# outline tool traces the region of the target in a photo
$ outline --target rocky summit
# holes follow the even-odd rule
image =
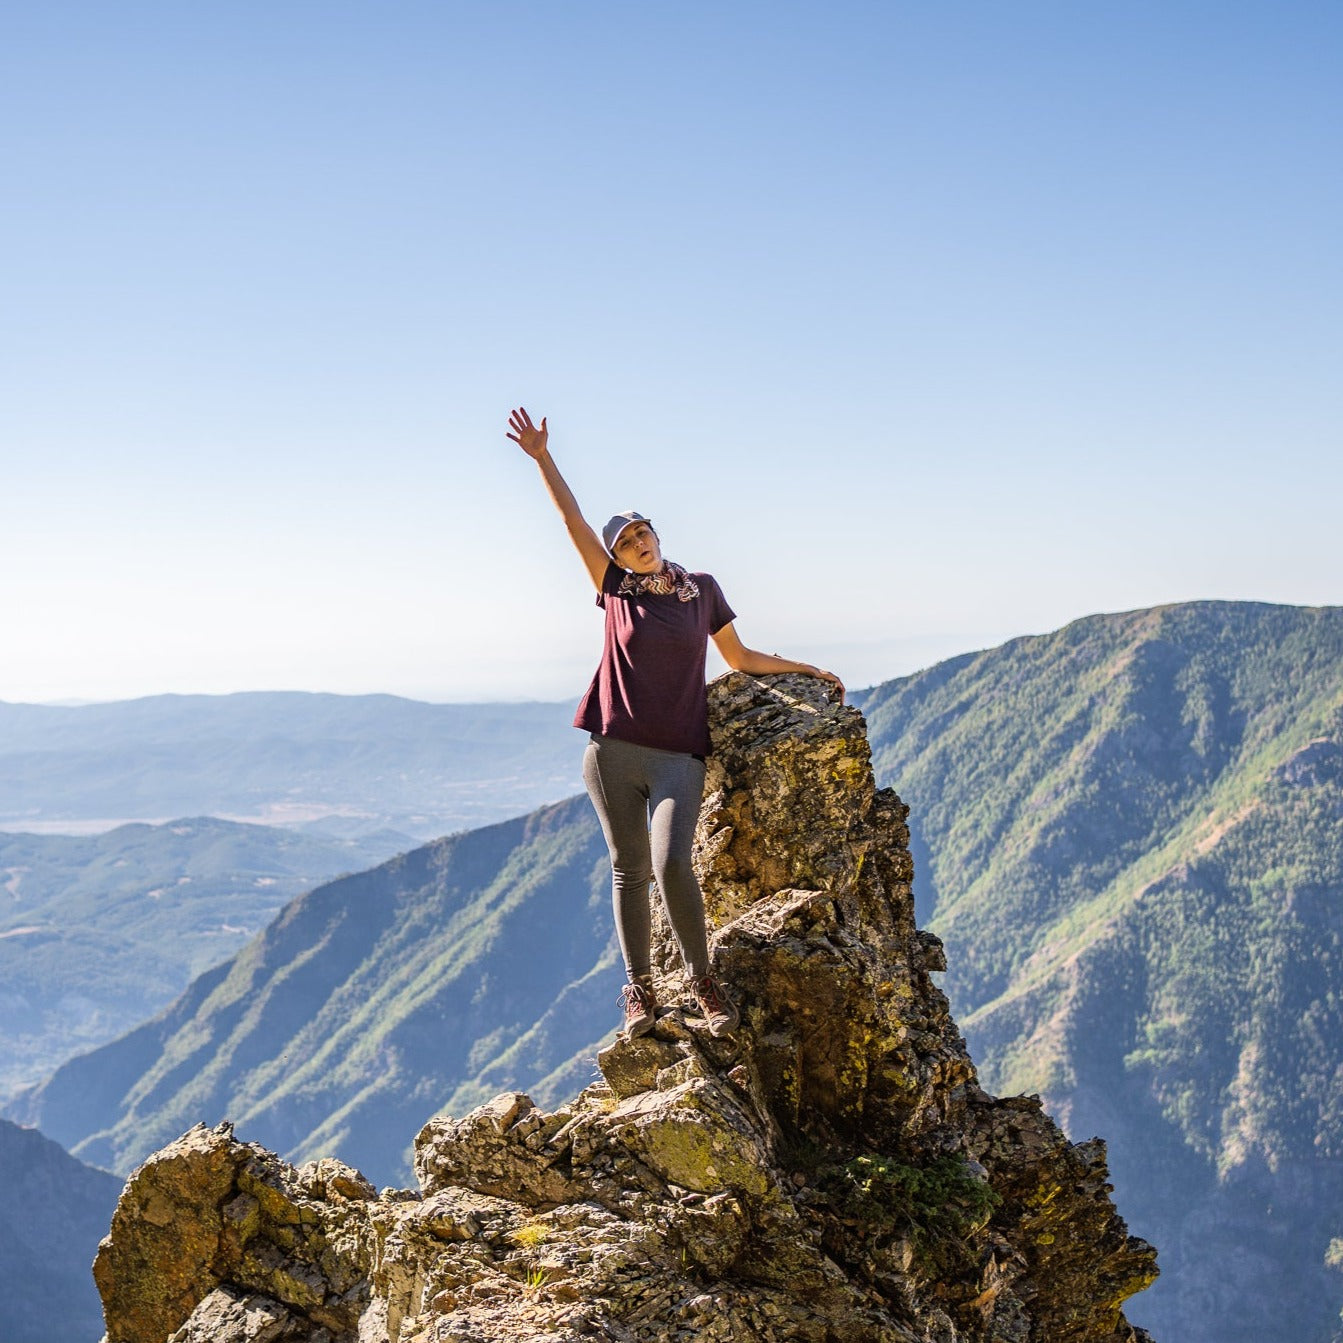
[[[1034,1097],[995,1098],[984,1091],[932,972],[946,968],[940,942],[915,928],[905,805],[874,784],[863,717],[811,678],[727,675],[711,685],[712,754],[694,855],[711,917],[716,965],[742,1006],[742,1024],[729,1039],[710,1038],[685,995],[667,929],[659,928],[658,1020],[649,1036],[614,1043],[596,1057],[602,1078],[552,1113],[513,1091],[462,1117],[433,1117],[414,1140],[418,1190],[377,1192],[358,1172],[329,1157],[296,1168],[224,1126],[194,1128],[131,1175],[95,1264],[110,1343],[476,1343],[722,1339],[740,1343],[1126,1343],[1148,1337],[1125,1322],[1122,1303],[1156,1278],[1155,1249],[1128,1234],[1111,1201],[1103,1141],[1070,1144]]]

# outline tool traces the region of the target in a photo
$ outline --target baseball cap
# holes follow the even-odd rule
[[[651,520],[639,512],[631,510],[613,515],[602,529],[602,539],[607,552],[614,558],[615,547],[623,531],[632,524],[639,522],[646,523],[651,527]]]

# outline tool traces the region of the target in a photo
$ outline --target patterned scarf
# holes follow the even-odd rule
[[[690,575],[683,567],[669,560],[664,560],[662,569],[653,574],[641,575],[630,572],[625,575],[618,590],[618,595],[626,596],[636,594],[668,595],[674,592],[680,601],[687,602],[699,596],[699,588]]]

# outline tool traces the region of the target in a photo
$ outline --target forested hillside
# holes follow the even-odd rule
[[[1343,1279],[1324,1263],[1343,1216],[1343,609],[1288,608],[1246,603],[1196,603],[1078,621],[1055,633],[957,659],[865,694],[879,776],[911,804],[921,916],[947,942],[949,995],[989,1087],[1041,1092],[1076,1137],[1108,1136],[1119,1196],[1137,1231],[1162,1247],[1163,1279],[1132,1311],[1160,1336],[1231,1343],[1277,1337],[1323,1343],[1337,1326]]]
[[[359,871],[415,844],[407,837],[383,830],[356,840],[198,817],[161,825],[130,824],[96,836],[0,833],[0,1100],[43,1079],[73,1054],[96,1047],[137,1026],[171,1002],[199,973],[232,955],[296,895],[343,872]]]

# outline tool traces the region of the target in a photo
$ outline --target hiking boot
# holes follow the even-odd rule
[[[651,980],[637,980],[626,984],[620,994],[625,1020],[624,1039],[631,1040],[646,1033],[654,1026],[656,1006]]]
[[[718,1038],[728,1035],[739,1023],[739,1010],[712,975],[691,979],[691,989],[712,1036]]]

